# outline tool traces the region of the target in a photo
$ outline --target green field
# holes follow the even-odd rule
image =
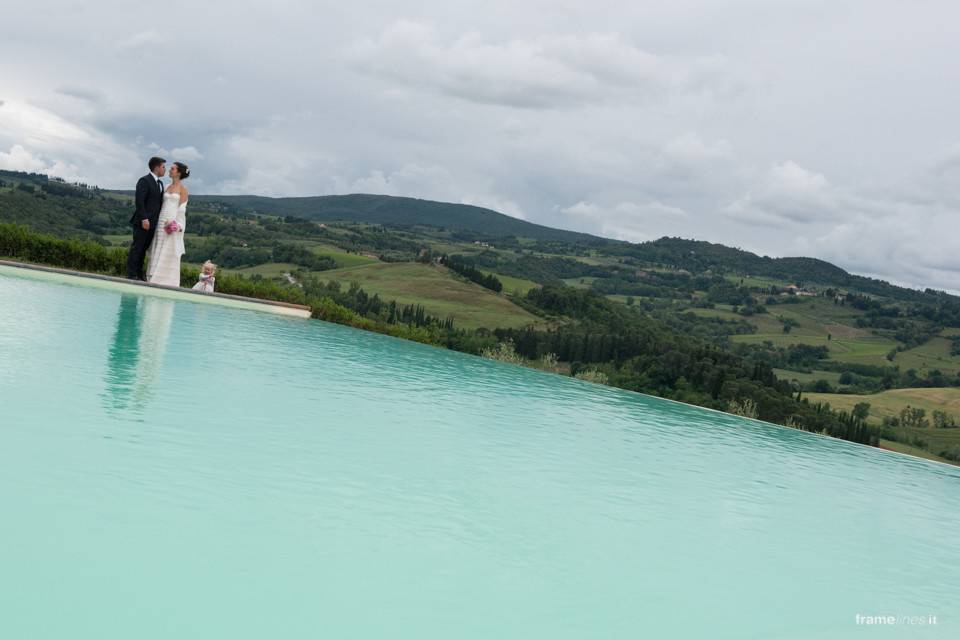
[[[334,260],[338,268],[348,268],[368,264],[376,263],[378,260],[372,257],[355,253],[348,253],[335,248],[324,246],[310,247],[318,256],[324,256],[329,257]]]
[[[866,395],[808,393],[804,396],[811,402],[820,402],[829,403],[832,408],[850,410],[857,402],[866,402],[871,404],[869,422],[875,424],[881,423],[883,418],[898,416],[903,408],[909,406],[926,410],[928,421],[934,410],[940,410],[952,415],[960,423],[960,388],[914,388],[889,390],[881,393]],[[934,454],[960,447],[960,428],[935,428],[931,426],[926,428],[893,427],[903,442],[892,442],[884,441],[884,446],[902,452],[918,455],[925,449],[907,444],[917,438],[925,442],[926,457],[949,462]]]
[[[855,320],[859,312],[811,297],[798,304],[769,305],[767,313],[746,317],[733,313],[728,305],[718,305],[713,309],[694,309],[695,314],[705,317],[716,317],[729,320],[744,320],[756,326],[757,333],[731,336],[731,341],[745,343],[761,343],[769,341],[776,347],[786,347],[793,344],[827,346],[832,361],[889,366],[886,356],[898,343],[890,338],[874,335],[869,331],[855,326]],[[952,365],[947,362],[937,360],[939,366],[946,371],[960,368],[960,359],[954,357]],[[798,323],[788,333],[784,333],[781,317]],[[916,356],[907,351],[897,357],[905,357],[912,361]],[[949,356],[949,349],[944,353],[942,344],[936,354]],[[950,344],[946,339],[936,338],[946,344]],[[918,362],[916,368],[922,368]]]
[[[893,363],[899,365],[903,370],[912,369],[923,371],[938,369],[945,373],[954,373],[960,370],[960,358],[950,355],[952,342],[944,337],[934,337],[926,343],[920,346],[897,354]]]
[[[516,277],[503,275],[498,273],[487,270],[480,270],[484,273],[493,275],[499,279],[503,286],[503,293],[524,295],[530,290],[539,286],[536,282]]]
[[[915,447],[905,443],[883,439],[881,439],[879,444],[880,448],[926,459],[960,466],[960,463],[942,458],[918,447]]]
[[[920,388],[892,389],[880,393],[864,395],[820,393],[807,393],[803,396],[812,402],[827,402],[834,408],[849,410],[857,403],[866,402],[871,404],[870,421],[878,423],[885,417],[897,417],[901,410],[908,405],[917,408],[926,409],[928,417],[935,409],[954,415],[960,423],[960,388],[949,388]]]
[[[355,281],[368,293],[378,293],[382,298],[406,304],[417,303],[422,304],[428,313],[442,318],[452,316],[456,326],[465,328],[488,327],[517,327],[543,323],[540,319],[517,306],[508,299],[475,284],[454,276],[447,268],[437,265],[417,263],[376,263],[368,265],[322,272],[317,275],[323,279],[340,281],[345,288]]]

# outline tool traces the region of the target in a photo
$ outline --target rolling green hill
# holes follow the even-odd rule
[[[548,227],[511,217],[492,210],[465,204],[447,203],[412,198],[365,194],[278,198],[238,195],[193,195],[195,201],[221,204],[246,213],[300,217],[312,220],[369,223],[400,227],[425,226],[472,232],[480,237],[492,238],[514,236],[546,241],[557,241],[585,247],[600,248],[604,254],[633,258],[654,264],[664,264],[695,271],[717,269],[793,282],[816,282],[822,285],[852,289],[865,293],[913,300],[923,297],[923,292],[890,284],[882,280],[851,274],[837,266],[822,260],[806,257],[789,257],[773,258],[710,242],[667,237],[652,241],[635,244],[598,237],[593,235]]]
[[[897,286],[881,280],[852,274],[837,266],[820,259],[805,257],[779,257],[759,256],[753,253],[719,244],[702,241],[665,237],[654,241],[636,244],[622,243],[609,248],[611,254],[626,256],[654,264],[668,265],[696,273],[711,270],[735,273],[745,277],[760,276],[782,282],[814,283],[825,286],[856,290],[861,293],[894,298],[906,301],[923,300],[932,290],[923,291]]]

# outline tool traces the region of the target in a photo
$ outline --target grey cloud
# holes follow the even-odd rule
[[[425,24],[403,20],[390,25],[378,37],[364,39],[348,48],[347,57],[360,71],[381,76],[407,86],[420,86],[444,94],[476,102],[524,108],[552,108],[622,99],[662,96],[673,90],[681,91],[701,88],[725,73],[725,60],[722,56],[710,55],[688,59],[668,58],[647,52],[626,41],[618,34],[591,33],[568,35],[542,35],[528,39],[516,39],[501,43],[488,43],[479,34],[467,33],[445,44],[434,30]]]
[[[116,43],[115,47],[118,53],[125,55],[135,54],[144,51],[153,50],[167,42],[167,38],[158,31],[152,29],[139,32],[123,39]]]
[[[626,3],[609,0],[527,3],[491,0],[480,10],[437,0],[411,5],[375,0],[349,6],[322,0],[244,6],[218,0],[197,5],[178,29],[142,23],[143,6],[114,0],[75,6],[71,0],[41,0],[7,6],[0,27],[0,73],[5,101],[0,110],[0,164],[42,170],[107,186],[129,188],[157,148],[191,162],[193,192],[299,195],[369,191],[482,204],[541,223],[636,240],[672,234],[720,242],[771,255],[813,255],[845,267],[909,284],[957,289],[951,257],[960,254],[953,222],[960,207],[960,135],[954,119],[960,108],[960,44],[943,25],[960,21],[960,5],[948,0],[930,0],[922,12],[895,0],[837,5],[811,0],[772,4],[751,0]]]
[[[607,237],[635,242],[653,240],[664,235],[658,231],[664,224],[668,225],[675,221],[688,219],[690,214],[682,209],[656,201],[652,201],[640,204],[632,202],[620,202],[608,207],[601,206],[591,202],[580,201],[568,207],[561,208],[560,213],[566,215],[570,226],[601,234]]]
[[[59,94],[87,102],[92,103],[99,103],[103,101],[104,97],[102,93],[92,88],[77,86],[64,86],[56,89],[55,92]]]

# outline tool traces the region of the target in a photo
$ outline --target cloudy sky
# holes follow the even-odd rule
[[[671,235],[716,241],[769,255],[809,255],[833,261],[849,270],[913,285],[960,290],[960,37],[960,4],[953,0],[673,0],[666,2],[588,0],[425,0],[421,2],[282,0],[252,4],[222,1],[151,3],[110,0],[91,2],[36,0],[5,5],[0,26],[0,168],[42,171],[112,187],[130,188],[153,152],[191,163],[193,192],[309,195],[358,192],[392,194],[477,204],[536,222],[636,241]]]

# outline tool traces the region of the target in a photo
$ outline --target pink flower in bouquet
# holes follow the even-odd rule
[[[165,224],[164,229],[167,234],[171,234],[175,232],[180,231],[180,228],[176,220],[170,220]]]

